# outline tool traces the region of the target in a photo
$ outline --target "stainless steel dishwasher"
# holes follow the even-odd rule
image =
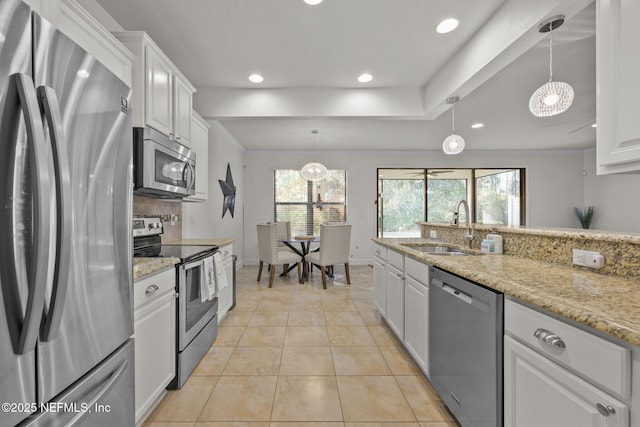
[[[429,300],[430,381],[448,407],[463,427],[501,427],[503,423],[503,383],[502,379],[503,363],[503,294],[487,288],[432,266],[430,272],[431,282]]]

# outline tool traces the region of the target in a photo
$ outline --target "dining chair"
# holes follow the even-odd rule
[[[291,221],[275,221],[277,228],[277,234],[276,232],[278,243],[278,250],[286,250],[292,252],[292,250],[281,241],[286,240],[291,240]]]
[[[283,265],[285,273],[290,264],[297,263],[298,271],[298,281],[301,277],[301,257],[290,251],[278,249],[277,226],[274,222],[270,224],[257,224],[257,229],[259,256],[259,269],[257,281],[260,281],[264,262],[270,266],[270,273],[269,288],[272,288],[275,275],[276,265]]]
[[[349,260],[350,254],[350,248],[351,224],[322,224],[320,227],[320,244],[319,251],[310,253],[306,256],[306,260],[310,263],[320,268],[322,276],[323,289],[327,289],[326,282],[327,269],[332,267],[336,264],[340,264],[344,263],[347,283],[350,284]]]

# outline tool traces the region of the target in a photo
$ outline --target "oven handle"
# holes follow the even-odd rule
[[[204,259],[206,258],[213,257],[214,253],[218,252],[217,248],[216,250],[206,252],[201,254],[194,258],[190,259],[182,264],[182,268],[187,269],[193,268],[196,264],[202,264]]]

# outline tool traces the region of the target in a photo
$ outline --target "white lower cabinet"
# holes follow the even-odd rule
[[[504,427],[629,427],[629,412],[628,407],[540,354],[507,335],[504,340]]]
[[[428,376],[428,319],[429,297],[429,289],[428,285],[417,280],[407,274],[405,281],[405,314],[404,337],[404,346],[424,373]],[[428,274],[428,266],[425,264],[421,264],[426,268]],[[407,259],[407,263],[414,260]],[[428,284],[428,275],[426,282]]]
[[[222,256],[223,264],[227,281],[227,286],[220,289],[218,289],[218,324],[220,324],[225,317],[227,313],[231,308],[233,304],[233,244],[229,244],[218,248]]]
[[[404,342],[404,273],[391,264],[387,262],[387,278],[386,282],[387,286],[387,296],[386,319],[389,326],[400,340]]]
[[[631,402],[631,350],[604,339],[549,315],[509,299],[505,299],[504,328],[504,427],[630,427],[629,405],[625,401]]]
[[[374,291],[374,302],[378,310],[383,317],[386,317],[387,296],[386,273],[386,261],[385,259],[374,255],[373,260]]]
[[[153,409],[164,394],[166,387],[176,375],[176,312],[175,289],[175,269],[172,269],[147,277],[134,283],[134,328],[135,350],[135,414],[136,424],[140,425]]]

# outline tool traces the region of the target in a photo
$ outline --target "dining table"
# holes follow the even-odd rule
[[[306,261],[306,256],[311,252],[319,251],[319,247],[311,248],[311,244],[316,244],[320,242],[320,238],[316,236],[297,236],[290,239],[278,240],[285,245],[301,257],[302,267],[303,265],[302,272],[300,279],[301,284],[305,283],[309,274],[309,268]],[[291,265],[286,271],[281,274],[281,276],[285,276],[297,265]]]

